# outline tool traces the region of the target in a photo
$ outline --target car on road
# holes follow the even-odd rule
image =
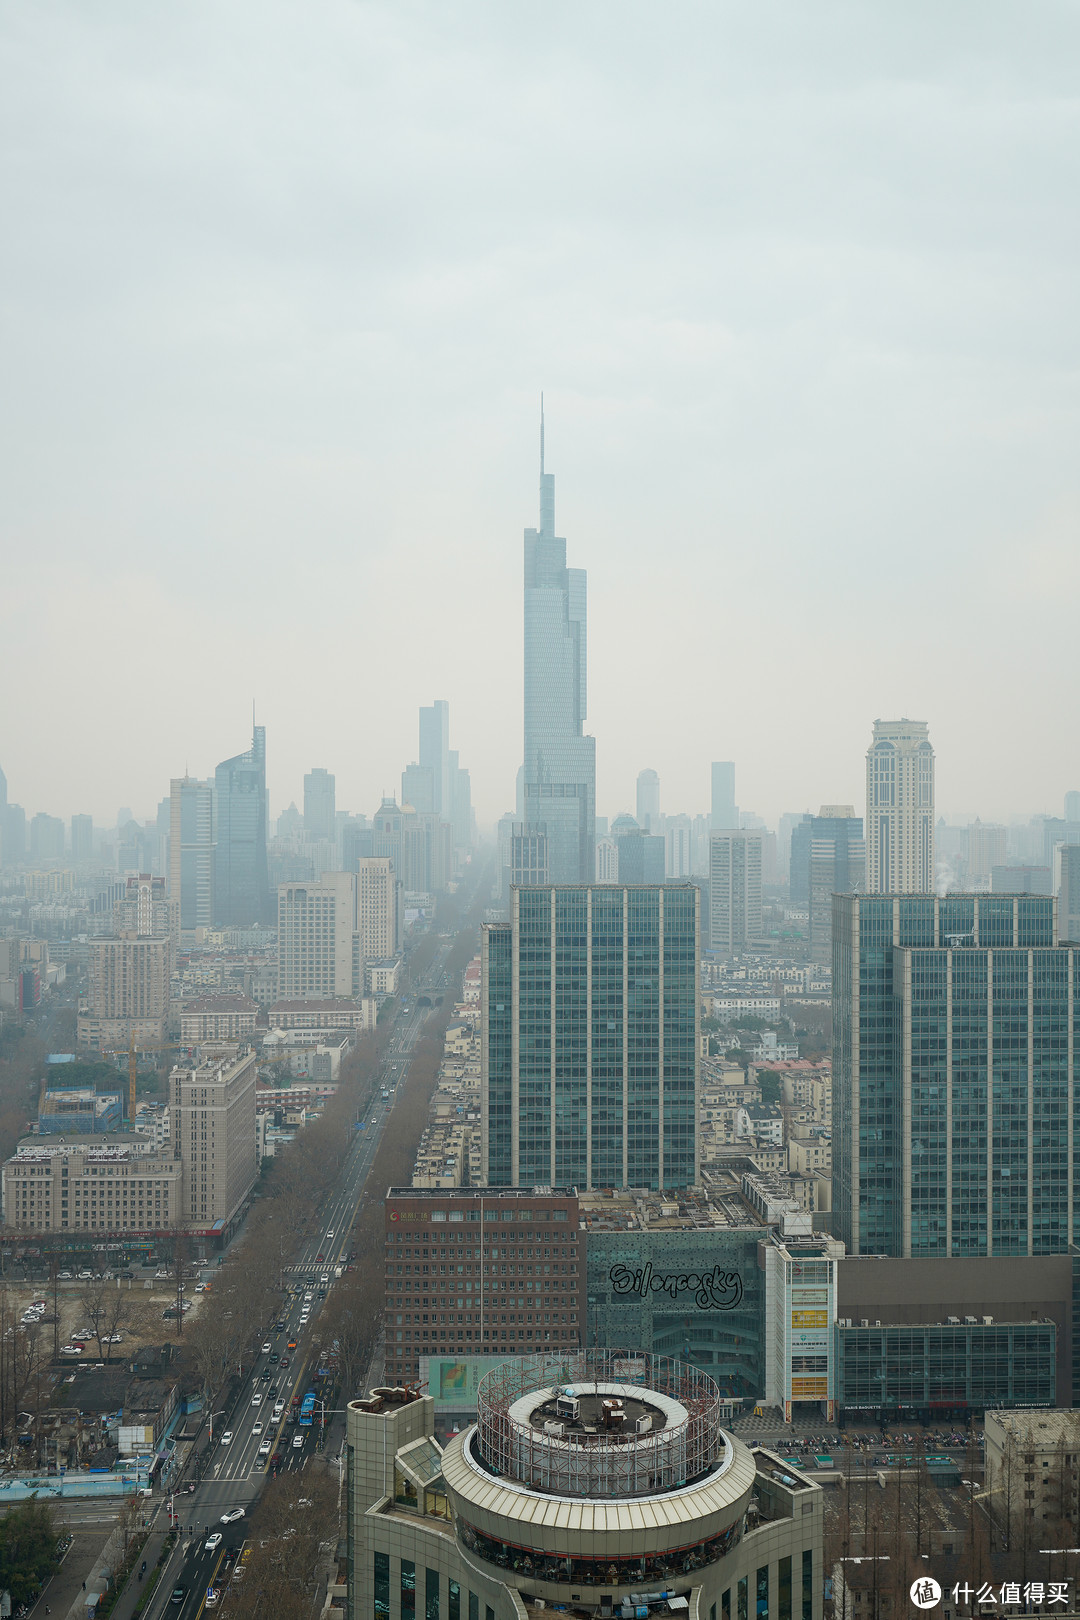
[[[285,1409],[285,1402],[279,1399],[275,1404],[273,1411],[273,1417],[275,1420],[280,1418]]]
[[[297,1341],[294,1339],[290,1339],[287,1344],[288,1351],[294,1351],[297,1347]]]
[[[277,1321],[275,1324],[275,1329],[278,1333],[284,1331],[286,1327],[286,1322],[282,1319]]]
[[[262,1434],[264,1425],[260,1422],[253,1425],[251,1432],[253,1436]]]
[[[321,1300],[327,1298],[327,1288],[319,1288],[317,1297]]]
[[[262,1391],[256,1390],[251,1399],[251,1404],[254,1408],[261,1404],[263,1397]]]
[[[281,1360],[276,1352],[270,1354],[270,1364],[275,1365]]]
[[[58,1280],[72,1280],[72,1273],[66,1270],[58,1272]]]
[[[281,1370],[288,1370],[290,1363],[288,1356],[282,1358],[279,1365]]]
[[[184,1603],[188,1593],[188,1588],[182,1584],[178,1584],[172,1591],[170,1599],[170,1605],[174,1605],[178,1607]]]
[[[329,1273],[323,1273],[319,1279],[320,1284],[324,1286],[329,1284]]]
[[[224,1524],[233,1523],[244,1517],[246,1511],[244,1507],[236,1507],[221,1516],[220,1522]]]
[[[233,1431],[227,1430],[222,1433],[220,1439],[220,1443],[222,1446],[226,1446],[230,1444],[233,1438]]]
[[[204,1546],[204,1551],[214,1551],[221,1544],[223,1537],[221,1532],[215,1531],[207,1537]]]
[[[215,1608],[220,1604],[220,1591],[216,1588],[211,1586],[207,1588],[204,1604],[204,1608],[208,1609]]]
[[[304,1443],[304,1435],[298,1432],[293,1438],[292,1445],[293,1449],[301,1449]]]
[[[259,1448],[258,1455],[261,1458],[267,1457],[271,1450],[271,1443],[268,1439],[263,1441]]]
[[[262,1346],[261,1354],[270,1354],[272,1350],[272,1345],[270,1341],[265,1341]]]

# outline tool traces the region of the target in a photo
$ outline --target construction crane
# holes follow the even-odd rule
[[[126,1049],[101,1049],[102,1055],[121,1057],[126,1055],[128,1060],[128,1113],[129,1121],[133,1127],[136,1116],[136,1097],[137,1059],[139,1051],[165,1051],[188,1050],[180,1042],[137,1041],[133,1033]]]

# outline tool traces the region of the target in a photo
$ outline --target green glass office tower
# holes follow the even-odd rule
[[[272,923],[275,917],[268,882],[265,727],[254,725],[251,749],[217,765],[214,782],[216,806],[216,837],[214,879],[214,920],[218,925],[248,927],[256,923]]]
[[[621,886],[556,886],[512,887],[509,923],[483,929],[483,1151],[487,1183],[665,1188],[692,1185],[696,1179],[696,1099],[699,931],[698,889],[691,885]]]
[[[1065,1252],[1080,1234],[1072,1146],[1078,1124],[1077,949],[1058,943],[1054,898],[1028,895],[881,895],[835,895],[833,905],[834,1111],[834,1204],[836,1233],[853,1253],[904,1256],[1040,1255]]]

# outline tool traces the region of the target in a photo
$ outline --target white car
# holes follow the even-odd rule
[[[333,1240],[335,1236],[335,1230],[329,1230],[326,1235],[327,1241]]]
[[[293,1438],[292,1445],[293,1449],[300,1449],[304,1443],[304,1435],[298,1432]]]
[[[280,1418],[283,1414],[285,1409],[285,1402],[279,1400],[275,1405],[273,1411],[273,1419],[276,1420]]]
[[[310,1320],[309,1313],[305,1311],[299,1316],[299,1324],[302,1329]]]
[[[263,1431],[263,1424],[260,1422],[252,1426],[251,1432],[253,1436],[261,1435]]]
[[[221,1516],[220,1523],[227,1524],[237,1521],[245,1516],[245,1509],[241,1506],[228,1511]]]
[[[303,1300],[304,1303],[309,1303],[313,1301],[314,1295],[312,1291],[308,1291],[304,1293]]]
[[[221,1544],[223,1537],[221,1532],[216,1531],[207,1537],[204,1546],[204,1551],[213,1551]]]
[[[323,1273],[319,1280],[321,1285],[325,1286],[329,1284],[329,1273]]]
[[[263,1398],[261,1391],[256,1391],[252,1397],[251,1404],[254,1408],[260,1406]]]
[[[223,1432],[220,1438],[220,1443],[222,1446],[226,1446],[230,1444],[233,1438],[233,1431],[228,1431]]]
[[[263,1343],[261,1353],[268,1354],[272,1352],[272,1343],[268,1340]]]
[[[265,1457],[269,1455],[271,1450],[271,1443],[268,1439],[263,1441],[259,1448],[258,1455],[260,1457]]]

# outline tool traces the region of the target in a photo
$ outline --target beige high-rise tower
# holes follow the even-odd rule
[[[934,751],[929,741],[927,722],[905,720],[875,721],[872,743],[867,753],[866,836],[867,893],[932,893],[934,889]]]

